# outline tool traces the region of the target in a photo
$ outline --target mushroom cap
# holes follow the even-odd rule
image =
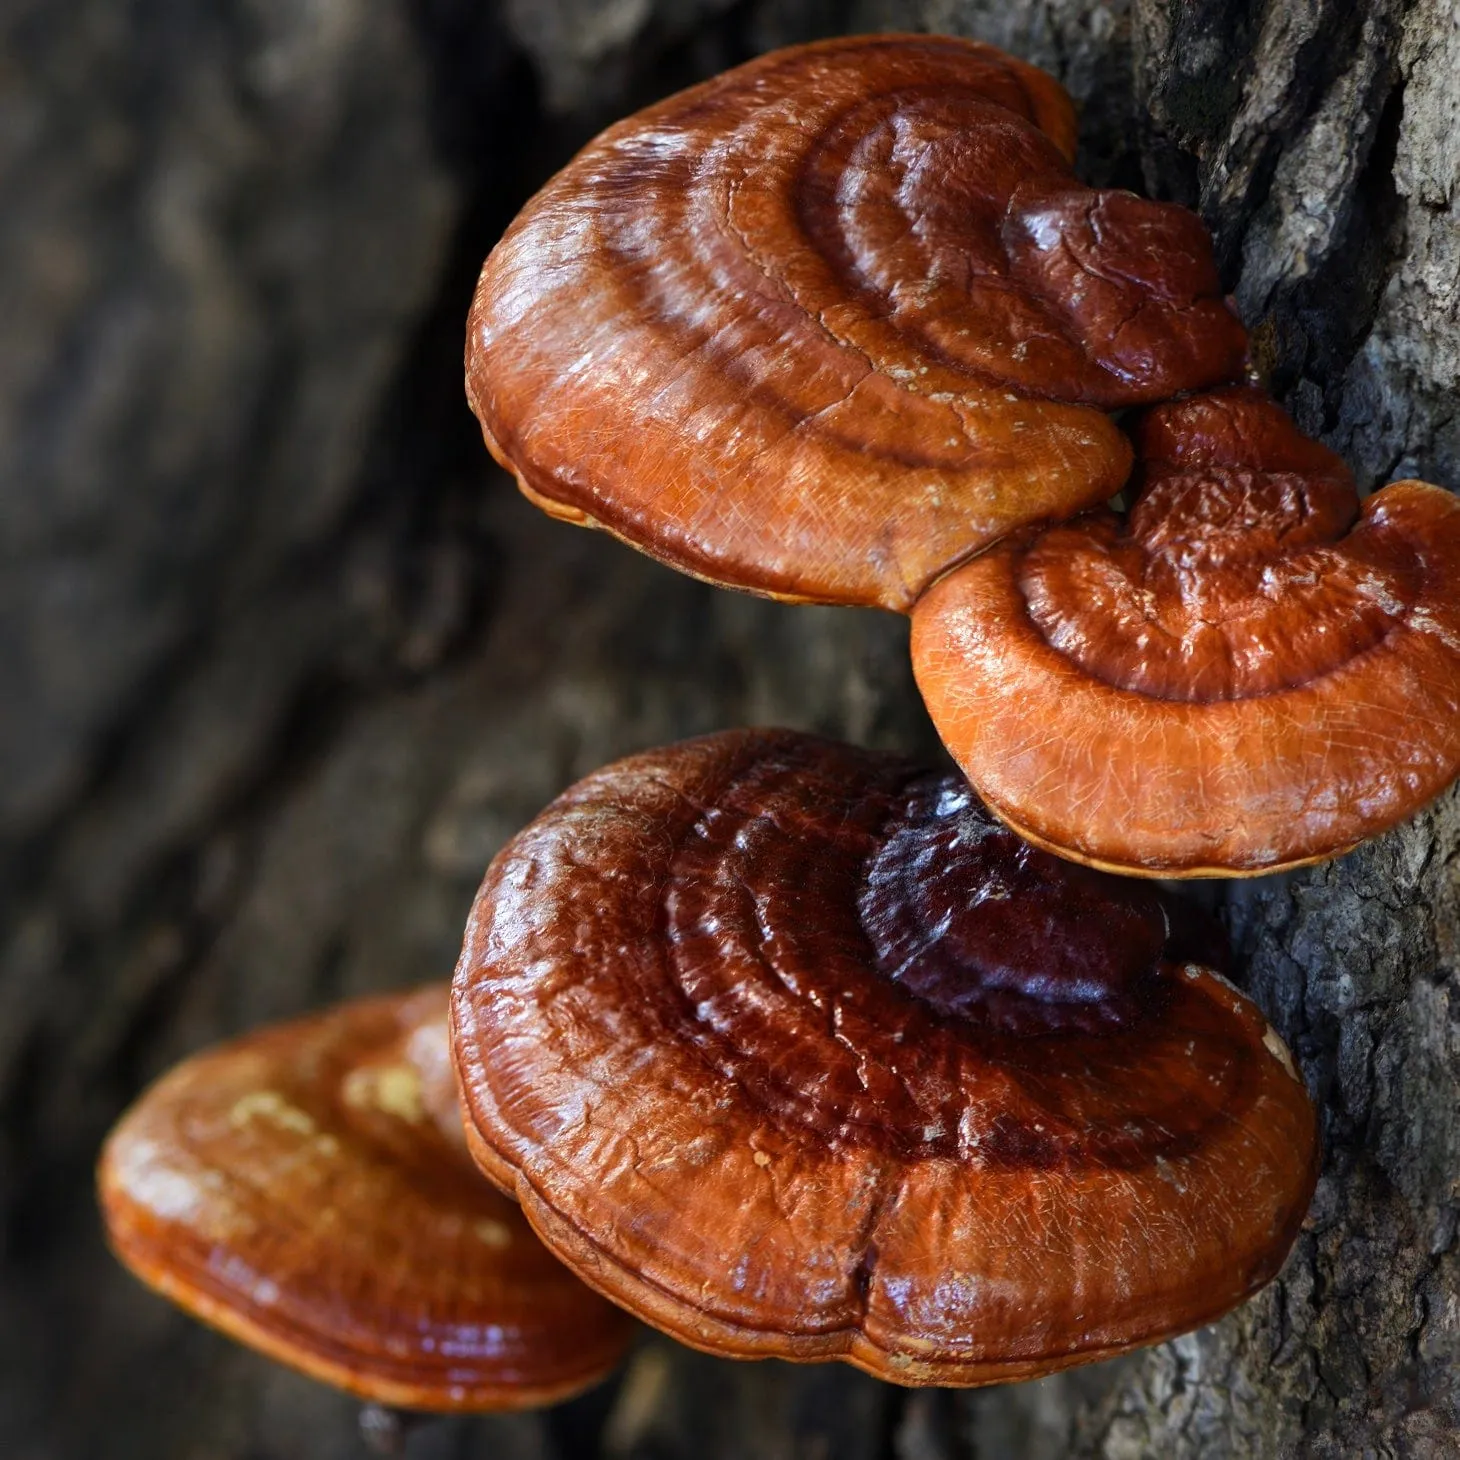
[[[108,1138],[97,1172],[102,1208],[112,1249],[137,1276],[190,1313],[281,1362],[363,1398],[401,1407],[446,1411],[509,1409],[549,1403],[595,1382],[619,1361],[632,1334],[628,1318],[574,1279],[537,1241],[518,1209],[483,1180],[466,1153],[447,1051],[445,985],[416,993],[359,1000],[315,1016],[272,1027],[191,1058],[150,1087]]]
[[[1067,857],[1117,871],[1162,876],[1251,875],[1329,858],[1402,821],[1460,774],[1460,499],[1422,482],[1395,482],[1359,504],[1348,471],[1334,454],[1303,437],[1270,398],[1235,388],[1156,408],[1137,438],[1146,487],[1126,521],[1104,511],[1060,527],[1019,533],[936,583],[913,610],[912,654],[918,683],[940,736],[990,808],[1024,837]]]
[[[845,1360],[894,1383],[970,1385],[1026,1378],[1149,1343],[1216,1318],[1274,1275],[1296,1234],[1317,1174],[1316,1116],[1286,1049],[1255,1007],[1210,969],[1161,961],[1167,917],[1151,884],[1111,878],[1029,848],[986,814],[961,780],[811,736],[765,731],[724,733],[628,759],[586,778],[552,805],[495,860],[475,904],[453,990],[453,1044],[471,1139],[509,1176],[535,1230],[585,1281],[687,1344],[735,1356]]]
[[[603,527],[660,560],[708,580],[781,598],[905,608],[937,573],[1021,523],[1070,515],[1117,492],[1130,468],[1129,444],[1104,411],[1228,379],[1241,369],[1246,336],[1223,301],[1206,231],[1187,210],[1083,186],[1069,168],[1075,130],[1071,102],[1050,77],[986,45],[942,36],[840,38],[772,53],[644,110],[602,134],[533,198],[486,262],[468,321],[467,392],[491,450],[531,499],[558,517]]]

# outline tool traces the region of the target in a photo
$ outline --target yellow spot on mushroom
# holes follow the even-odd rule
[[[364,1067],[352,1071],[342,1086],[343,1098],[348,1105],[359,1110],[377,1109],[409,1123],[420,1123],[426,1114],[420,1077],[411,1065],[399,1064],[381,1067]]]
[[[756,1165],[763,1168],[771,1165],[771,1157],[766,1151],[756,1151],[752,1157]]]
[[[315,1122],[306,1112],[293,1105],[279,1092],[267,1089],[252,1092],[237,1100],[230,1111],[230,1125],[235,1129],[241,1129],[255,1119],[263,1119],[278,1127],[303,1136],[312,1136],[316,1129]]]
[[[473,1230],[478,1239],[489,1248],[495,1250],[504,1250],[512,1244],[511,1230],[504,1224],[495,1220],[485,1219],[474,1223]]]

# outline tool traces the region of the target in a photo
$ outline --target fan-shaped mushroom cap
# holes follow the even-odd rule
[[[99,1188],[110,1241],[121,1260],[140,1278],[191,1313],[285,1364],[364,1398],[399,1406],[443,1411],[515,1408],[551,1402],[596,1381],[618,1361],[631,1337],[628,1319],[573,1278],[536,1240],[517,1207],[484,1182],[466,1154],[446,1053],[446,989],[442,986],[411,995],[367,999],[260,1032],[190,1059],[148,1090],[110,1135],[99,1166]]]
[[[926,35],[838,39],[776,52],[651,107],[602,134],[529,203],[486,263],[469,317],[467,391],[494,455],[549,513],[602,526],[670,565],[717,582],[786,598],[905,608],[939,571],[1019,524],[1076,512],[1114,494],[1130,469],[1129,444],[1102,411],[1231,378],[1243,361],[1244,331],[1222,302],[1205,230],[1186,210],[1085,187],[1068,168],[1075,128],[1069,99],[1048,76],[983,44]]]
[[[1154,888],[1078,868],[1026,846],[986,815],[960,779],[788,731],[720,734],[627,760],[587,778],[552,805],[494,862],[475,907],[453,990],[453,1045],[471,1137],[513,1181],[529,1220],[563,1260],[617,1302],[694,1346],[745,1357],[840,1358],[900,1384],[974,1384],[1024,1378],[1156,1340],[1215,1318],[1274,1275],[1295,1235],[1316,1178],[1315,1114],[1285,1048],[1254,1006],[1209,969],[1160,962],[1166,922]]]
[[[1398,823],[1460,774],[1460,499],[1418,481],[1390,484],[1359,506],[1348,471],[1336,456],[1302,436],[1274,403],[1254,390],[1229,390],[1158,408],[1145,421],[1138,440],[1147,485],[1126,522],[1106,511],[1054,529],[1021,533],[939,581],[914,609],[912,645],[917,680],[940,735],[988,805],[1022,835],[1067,857],[1116,870],[1170,876],[1253,874],[1331,857]]]

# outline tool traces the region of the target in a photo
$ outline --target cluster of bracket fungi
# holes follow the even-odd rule
[[[1151,877],[1249,875],[1333,857],[1406,817],[1460,774],[1460,502],[1438,487],[1398,482],[1361,501],[1343,461],[1305,436],[1246,375],[1244,329],[1221,296],[1207,235],[1191,213],[1078,181],[1072,103],[1046,75],[976,42],[909,36],[840,39],[771,54],[641,112],[600,136],[533,199],[486,263],[470,317],[467,390],[491,449],[535,502],[716,583],[791,600],[878,606],[909,613],[918,686],[963,778],[790,731],[732,731],[637,756],[592,775],[557,800],[495,859],[473,909],[451,999],[450,1084],[443,991],[349,1006],[198,1057],[148,1092],[107,1145],[101,1187],[114,1247],[142,1276],[206,1319],[354,1392],[430,1409],[540,1403],[604,1374],[629,1339],[621,1308],[695,1346],[740,1357],[839,1358],[900,1384],[974,1384],[1030,1377],[1156,1341],[1217,1318],[1274,1276],[1298,1231],[1319,1169],[1316,1114],[1287,1050],[1256,1007],[1223,978],[1220,939]]]

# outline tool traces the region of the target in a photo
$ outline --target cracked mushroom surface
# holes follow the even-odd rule
[[[1361,503],[1343,461],[1299,432],[1276,404],[1256,390],[1238,388],[1197,396],[1151,410],[1137,428],[1140,494],[1127,518],[1104,510],[1060,526],[1018,533],[936,583],[913,611],[912,654],[919,687],[943,741],[988,805],[1022,835],[1065,856],[1118,871],[1164,876],[1257,874],[1332,857],[1400,822],[1442,791],[1460,772],[1460,498],[1414,480],[1390,484]]]
[[[118,1257],[141,1279],[190,1313],[281,1362],[365,1399],[407,1408],[446,1411],[506,1409],[549,1403],[596,1382],[619,1361],[631,1336],[629,1320],[570,1275],[539,1243],[515,1206],[484,1181],[467,1154],[447,1048],[445,985],[410,994],[369,998],[261,1031],[187,1060],[148,1090],[109,1136],[97,1173],[108,1238]]]
[[[1039,852],[991,819],[960,778],[802,734],[725,732],[631,758],[588,777],[556,801],[494,861],[475,906],[452,994],[453,1043],[472,1148],[558,1256],[616,1302],[691,1345],[735,1356],[846,1360],[894,1383],[971,1385],[1027,1378],[1168,1337],[1218,1317],[1276,1274],[1306,1209],[1318,1168],[1315,1113],[1285,1047],[1255,1007],[1209,968],[1173,961],[1169,909],[1151,884],[1110,877]]]
[[[1017,526],[1067,516],[1111,497],[1129,473],[1130,445],[1105,412],[1230,379],[1241,370],[1246,335],[1223,301],[1206,230],[1186,209],[1086,187],[1073,173],[1074,109],[1053,78],[986,45],[942,36],[840,38],[772,53],[644,110],[604,132],[531,200],[485,264],[468,323],[467,390],[490,449],[532,499],[556,516],[603,527],[666,563],[714,582],[784,598],[906,609],[937,573]]]

